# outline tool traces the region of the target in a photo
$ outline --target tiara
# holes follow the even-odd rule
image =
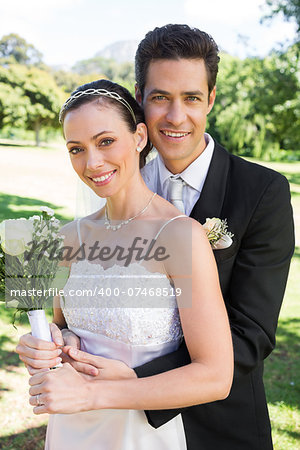
[[[123,104],[127,109],[130,113],[133,119],[135,124],[136,124],[136,118],[133,110],[129,103],[117,93],[115,92],[111,92],[104,89],[93,89],[91,88],[84,91],[78,91],[74,94],[69,97],[66,101],[61,108],[59,115],[59,122],[62,123],[62,114],[73,101],[85,95],[89,95],[102,96],[110,98],[115,100]]]

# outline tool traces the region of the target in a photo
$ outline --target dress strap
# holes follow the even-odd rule
[[[77,231],[79,243],[79,247],[83,246],[82,245],[82,241],[80,229],[80,223],[81,219],[77,219],[76,221]]]
[[[160,234],[167,225],[173,221],[179,218],[183,218],[184,217],[186,218],[189,217],[183,214],[181,215],[179,215],[174,217],[170,219],[162,225],[162,226],[154,238],[154,241],[156,241]]]

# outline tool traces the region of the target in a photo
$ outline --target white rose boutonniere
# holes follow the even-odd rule
[[[228,226],[227,223],[227,219],[222,220],[218,218],[207,218],[205,223],[203,225],[205,231],[209,241],[213,249],[224,249],[230,247],[232,243],[232,237],[234,236],[231,232],[227,231]]]

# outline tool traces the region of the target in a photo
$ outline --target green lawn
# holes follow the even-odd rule
[[[269,408],[272,423],[274,446],[275,450],[300,450],[300,286],[299,282],[300,266],[300,163],[262,163],[285,174],[291,183],[292,198],[297,232],[297,248],[293,259],[286,293],[281,313],[277,334],[277,346],[265,363],[265,382]],[[15,330],[11,324],[11,312],[5,309],[2,304],[0,308],[0,442],[0,448],[31,450],[42,448],[47,420],[46,416],[35,417],[32,413],[32,408],[28,404],[28,376],[14,349],[20,335],[29,330],[25,316]],[[49,177],[53,178],[51,185],[33,192],[32,187],[22,184],[22,170],[18,175],[18,186],[11,185],[6,189],[0,181],[0,218],[27,217],[38,211],[41,204],[54,208],[58,218],[70,218],[72,209],[70,202],[65,200],[64,189],[70,188],[65,198],[75,188],[68,185],[71,181],[62,184],[60,179],[55,180],[55,176],[62,176],[54,169],[57,165],[66,164],[63,154],[56,149],[42,151],[42,157],[45,168],[51,168]],[[36,185],[45,183],[45,171],[35,169],[38,149],[21,147],[0,146],[0,158],[5,162],[4,154],[10,153],[12,158],[30,159],[30,176],[37,178]]]

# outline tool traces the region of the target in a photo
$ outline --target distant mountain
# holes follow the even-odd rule
[[[139,41],[137,40],[129,40],[127,41],[119,41],[114,43],[107,46],[102,50],[96,53],[95,56],[98,56],[110,59],[113,59],[119,63],[130,61],[128,62],[134,62],[135,55]]]

